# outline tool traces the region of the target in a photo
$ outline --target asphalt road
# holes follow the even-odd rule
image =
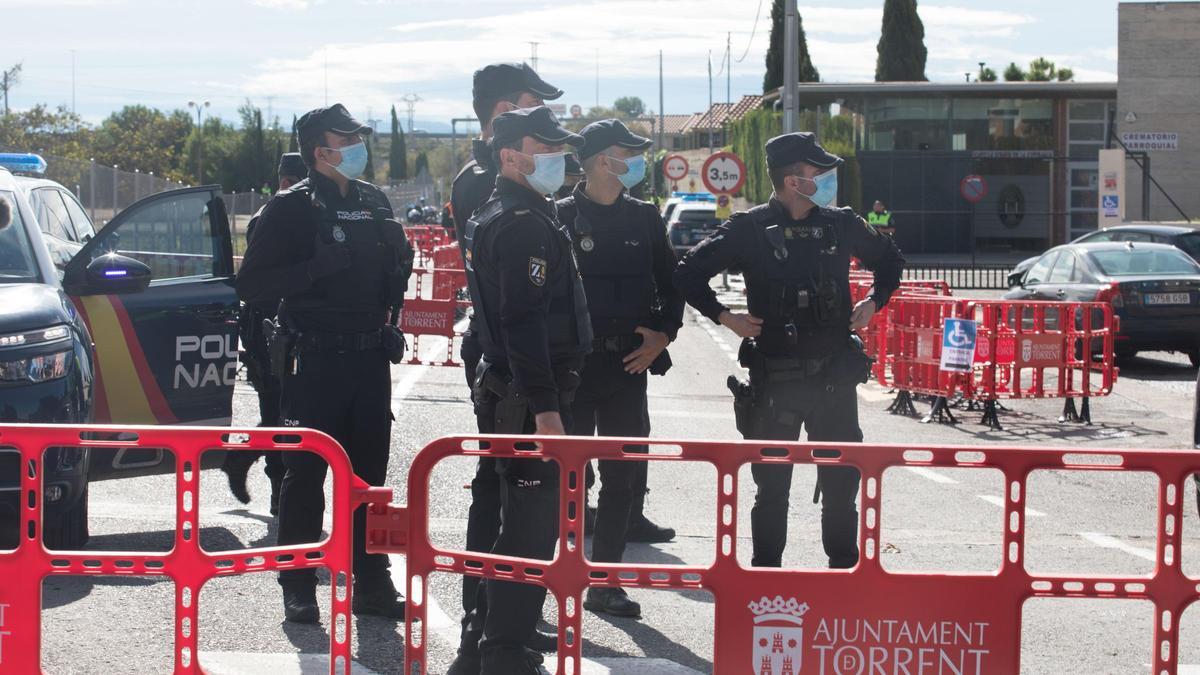
[[[1114,395],[1092,401],[1093,426],[1056,423],[1060,401],[1020,401],[1002,413],[1003,432],[979,425],[978,413],[962,411],[958,425],[924,424],[884,412],[892,396],[874,385],[860,388],[861,419],[867,442],[1051,445],[1081,448],[1189,448],[1195,372],[1181,356],[1155,353],[1125,364]],[[1030,478],[1027,508],[1027,565],[1032,570],[1112,574],[1148,574],[1154,569],[1156,482],[1143,475],[1117,472],[1043,472]],[[53,578],[44,586],[43,653],[47,673],[147,673],[170,671],[172,582],[160,579]],[[887,473],[880,554],[887,570],[984,571],[997,569],[1002,556],[1004,483],[998,472],[978,469],[898,470]],[[327,648],[329,626],[293,626],[282,621],[279,587],[268,574],[253,574],[214,580],[200,593],[200,662],[212,673],[326,672],[317,654]],[[1135,600],[1033,600],[1025,606],[1022,629],[1024,673],[1128,673],[1150,671],[1153,609]],[[706,593],[633,590],[644,611],[641,621],[585,615],[584,628],[585,673],[709,673],[713,648],[714,602]],[[734,361],[735,338],[689,311],[684,329],[671,351],[676,367],[666,376],[652,378],[650,410],[654,438],[737,439],[725,376],[741,372]],[[395,414],[388,481],[402,503],[410,460],[427,442],[447,434],[475,429],[460,368],[401,366],[393,368]],[[714,559],[716,476],[705,464],[675,464],[670,471],[652,467],[647,511],[654,521],[677,528],[679,536],[668,545],[630,545],[628,561],[699,565]],[[175,490],[165,476],[94,484],[91,499],[91,550],[164,550],[172,546]],[[274,543],[265,476],[255,469],[251,489],[256,499],[247,508],[232,499],[218,471],[204,472],[199,499],[201,543],[208,549],[247,549]],[[433,541],[452,549],[462,546],[473,464],[460,459],[440,464],[432,479]],[[820,568],[819,511],[811,502],[815,471],[799,466],[793,484],[786,567]],[[430,580],[430,672],[443,672],[455,652],[460,603],[459,579],[443,576]],[[354,622],[355,672],[402,673],[402,625],[369,617]],[[1188,485],[1182,559],[1185,571],[1200,576],[1197,511]],[[1200,663],[1200,612],[1190,611],[1181,617],[1181,663]],[[253,426],[258,420],[254,393],[243,384],[235,394],[235,425]],[[753,484],[746,469],[740,484],[738,517],[748,524]],[[750,541],[747,526],[737,543],[738,557],[748,564]],[[393,572],[403,586],[403,558],[395,557]],[[551,600],[545,616],[552,622],[556,613]],[[322,593],[323,617],[328,617],[328,602]]]

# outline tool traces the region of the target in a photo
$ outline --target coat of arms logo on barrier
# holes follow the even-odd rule
[[[754,615],[752,675],[798,675],[801,670],[803,641],[803,616],[809,609],[808,603],[799,603],[795,598],[784,599],[781,595],[771,599],[765,596],[758,602],[751,601],[748,606]]]

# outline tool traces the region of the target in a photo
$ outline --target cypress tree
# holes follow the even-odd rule
[[[764,77],[763,89],[764,93],[772,92],[783,86],[784,62],[784,40],[785,32],[784,21],[785,15],[784,0],[773,0],[771,15],[772,24],[769,47],[766,56],[766,73]],[[808,49],[802,19],[798,18],[799,67],[798,72],[800,82],[820,82],[819,72],[812,63]]]
[[[423,171],[428,172],[428,158],[425,152],[420,152],[417,156],[414,163],[414,177],[419,177]]]
[[[289,152],[299,152],[298,139],[296,133],[297,116],[294,114],[291,128],[291,132],[289,136]]]
[[[879,82],[902,81],[927,81],[925,74],[927,50],[924,44],[924,28],[918,13],[916,0],[887,0],[884,5],[881,37],[877,47],[877,64],[875,80]]]
[[[368,142],[363,144],[365,145],[367,151],[368,159],[362,178],[367,182],[374,183],[375,179],[374,160],[372,148],[372,143]]]
[[[391,109],[391,124],[389,158],[389,170],[388,175],[391,180],[404,180],[408,178],[406,155],[406,145],[402,129],[394,105]]]

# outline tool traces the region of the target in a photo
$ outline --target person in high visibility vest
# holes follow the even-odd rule
[[[886,208],[882,201],[876,200],[873,206],[873,210],[868,214],[867,223],[873,226],[880,232],[889,236],[894,236],[895,228],[892,218],[892,215]]]

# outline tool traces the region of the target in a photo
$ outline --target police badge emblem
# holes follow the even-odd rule
[[[347,236],[345,231],[341,225],[334,225],[332,229],[332,235],[335,242],[340,243],[345,243]]]
[[[542,287],[546,283],[547,266],[547,262],[542,258],[530,257],[529,262],[528,274],[530,280],[535,286]]]
[[[589,252],[593,251],[595,247],[594,240],[590,236],[586,236],[580,239],[580,248],[585,252]]]

